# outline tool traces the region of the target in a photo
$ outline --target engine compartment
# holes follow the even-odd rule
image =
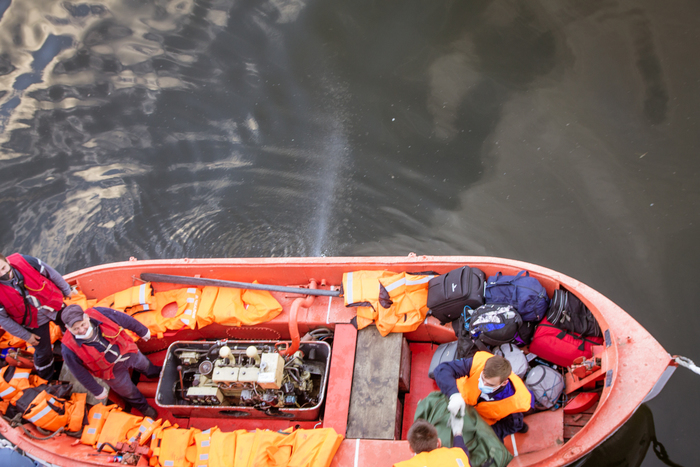
[[[171,411],[175,416],[242,417],[260,418],[277,417],[301,420],[312,420],[317,418],[324,399],[330,361],[330,345],[322,341],[301,343],[298,351],[286,357],[282,355],[280,347],[286,346],[287,342],[263,341],[240,341],[220,340],[216,341],[175,341],[168,349],[156,394],[156,404]]]

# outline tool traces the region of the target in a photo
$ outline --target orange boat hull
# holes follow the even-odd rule
[[[465,264],[482,269],[489,276],[499,271],[511,275],[525,268],[543,284],[550,295],[561,284],[582,299],[596,317],[603,331],[607,332],[603,366],[606,382],[596,409],[589,422],[564,444],[562,416],[556,412],[545,412],[528,417],[530,432],[506,438],[506,445],[516,456],[510,465],[515,467],[534,466],[551,467],[567,465],[591,451],[628,420],[672,364],[671,357],[650,334],[629,315],[601,294],[568,276],[540,266],[502,258],[455,256],[443,257],[411,255],[404,257],[197,259],[131,261],[97,266],[74,272],[66,276],[69,283],[78,285],[90,297],[102,297],[134,285],[142,272],[157,273],[279,285],[306,286],[313,278],[321,289],[338,288],[344,272],[372,269],[385,269],[398,272],[432,270],[443,273]],[[334,328],[336,332],[332,353],[343,358],[332,357],[326,403],[334,408],[320,422],[301,425],[307,429],[314,426],[333,427],[338,433],[345,434],[350,395],[356,331],[348,323],[354,316],[354,309],[344,307],[342,298],[318,297],[310,307],[296,310],[298,331],[301,335],[319,326]],[[291,336],[289,317],[293,301],[302,295],[273,293],[284,309],[283,313],[263,325],[239,328],[211,325],[201,329],[174,332],[140,345],[145,352],[164,350],[172,341],[218,338],[287,340]],[[44,441],[34,440],[18,428],[11,428],[5,420],[0,420],[0,433],[29,455],[56,465],[77,466],[106,465],[108,456],[96,456],[90,447],[75,444],[74,439],[63,435]],[[451,326],[442,326],[435,318],[429,317],[416,331],[406,334],[414,354],[411,388],[405,399],[403,434],[411,423],[418,399],[435,388],[422,367],[434,349],[430,344],[447,342],[455,339]],[[344,439],[331,465],[339,467],[363,465],[387,466],[410,457],[407,441],[401,440]],[[248,429],[266,426],[272,429],[281,429],[294,424],[287,421],[245,420],[232,427]],[[189,426],[197,427],[222,426],[220,420],[192,419]],[[182,426],[182,420],[174,420]]]

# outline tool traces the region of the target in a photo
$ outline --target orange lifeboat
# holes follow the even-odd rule
[[[191,277],[193,287],[204,287],[196,281],[201,278],[296,287],[296,290],[274,291],[272,295],[282,307],[282,312],[262,324],[233,326],[216,323],[167,331],[137,345],[157,364],[162,364],[171,343],[187,341],[267,341],[283,345],[286,353],[293,353],[301,341],[321,328],[334,333],[324,402],[326,410],[317,411],[313,419],[288,419],[278,413],[256,414],[232,410],[213,419],[206,410],[192,410],[188,418],[179,418],[164,408],[159,408],[159,417],[164,421],[159,431],[170,425],[199,434],[216,426],[216,433],[238,432],[237,439],[252,437],[256,430],[333,429],[335,433],[346,437],[352,412],[353,374],[362,362],[354,362],[358,346],[358,331],[350,323],[358,311],[347,307],[337,293],[322,295],[312,300],[310,290],[338,292],[345,272],[365,270],[383,270],[395,272],[432,271],[442,274],[463,265],[480,268],[488,276],[501,272],[513,275],[524,269],[539,280],[550,295],[561,286],[578,296],[594,315],[604,335],[605,343],[596,350],[595,356],[600,359],[600,367],[579,379],[568,375],[566,392],[573,393],[592,381],[598,381],[598,395],[585,397],[584,404],[567,412],[562,408],[525,416],[530,430],[507,437],[504,444],[514,456],[510,466],[561,467],[584,457],[625,423],[643,402],[658,394],[676,367],[674,360],[648,332],[628,314],[600,293],[568,276],[540,266],[519,261],[489,257],[411,255],[404,257],[197,259],[132,261],[101,265],[74,272],[65,277],[68,282],[86,292],[87,300],[97,300],[138,285],[142,273]],[[436,345],[456,339],[451,326],[443,326],[429,315],[414,331],[403,333],[405,353],[395,358],[402,360],[397,380],[403,404],[392,403],[398,414],[394,432],[386,439],[355,436],[329,445],[334,446],[331,467],[349,467],[359,465],[390,466],[411,456],[405,436],[419,401],[438,388],[426,373]],[[34,439],[18,428],[14,428],[3,419],[0,423],[0,434],[25,452],[48,463],[74,467],[108,465],[108,455],[96,455],[93,448],[63,434],[44,440]],[[152,286],[155,294],[183,287],[174,283],[153,281]],[[150,388],[146,396],[157,397],[152,388],[157,381],[145,381]],[[197,452],[196,436],[192,436],[190,451]],[[149,465],[143,457],[138,465]]]

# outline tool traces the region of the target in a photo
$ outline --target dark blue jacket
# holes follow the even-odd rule
[[[64,360],[71,372],[81,384],[93,394],[98,395],[102,393],[103,387],[99,385],[92,375],[85,367],[77,355],[70,349],[64,345],[62,347],[62,353]],[[109,308],[99,307],[95,307],[96,310],[125,329],[131,330],[141,337],[145,336],[148,332],[148,328],[132,317],[125,313]],[[103,352],[106,348],[106,341],[102,340],[94,342],[87,343],[83,340],[76,338],[76,342],[80,344],[93,346]],[[113,354],[108,354],[106,357],[108,361],[113,362],[119,357]],[[91,320],[93,327],[97,329],[97,323],[93,320]],[[118,347],[111,348],[118,351]]]

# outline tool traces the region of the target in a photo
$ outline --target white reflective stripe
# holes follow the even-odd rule
[[[149,310],[150,310],[149,305],[147,304],[143,304],[143,309],[144,311]]]
[[[93,427],[94,428],[88,428],[87,433],[90,434],[96,434],[97,430],[97,429]]]
[[[184,324],[189,325],[190,321],[190,320],[185,318],[181,318],[181,320]]]
[[[350,304],[354,303],[353,294],[353,273],[351,272],[347,274],[347,290],[344,291],[346,299],[346,303]]]
[[[53,397],[52,398],[51,397],[49,401],[51,404],[55,404],[56,402],[56,401]]]
[[[434,276],[430,275],[431,276],[426,276],[420,279],[413,279],[413,280],[405,278],[405,277],[388,286],[385,286],[386,290],[389,292],[395,289],[400,286],[407,285],[417,285],[426,283],[430,281]]]
[[[173,467],[174,465],[174,461],[170,460],[166,460],[163,465],[166,467]]]
[[[206,447],[210,446],[210,440],[205,440],[203,441],[202,441],[201,445],[202,447]]]
[[[10,379],[28,379],[29,375],[28,371],[27,373],[21,373],[13,375],[14,376]]]
[[[146,432],[147,428],[148,427],[142,426],[139,428],[139,432],[143,433]]]
[[[406,284],[409,285],[415,285],[422,284],[428,282],[433,278],[436,277],[433,275],[428,275],[430,276],[426,276],[423,278],[414,280],[408,279],[406,279]]]
[[[211,433],[211,428],[208,429],[201,432],[204,434],[207,434]]]
[[[514,434],[512,434],[510,435],[513,449],[513,453],[516,458],[518,456],[518,452]]]
[[[192,310],[190,309],[186,309],[184,313],[184,314],[188,315],[192,315]]]
[[[208,460],[208,454],[201,454],[199,458],[199,460]]]
[[[385,289],[389,292],[390,292],[397,288],[397,287],[406,285],[406,279],[405,277],[387,286],[385,286]]]
[[[195,294],[197,290],[196,288],[188,288],[187,291],[187,293]]]
[[[187,303],[194,303],[194,301],[195,301],[193,297],[188,297],[187,299]]]
[[[145,296],[146,289],[146,285],[144,282],[139,288],[139,303],[141,304],[145,304],[146,302],[146,294]]]
[[[129,437],[129,443],[133,443],[135,441],[135,437],[131,437],[130,439]]]
[[[0,392],[0,397],[4,398],[6,396],[16,391],[16,389],[15,388],[10,386],[5,390],[2,392]]]
[[[48,406],[43,409],[43,410],[33,417],[28,420],[29,421],[33,423],[34,423],[42,418],[50,412],[53,410]]]
[[[35,368],[37,371],[40,371],[50,367],[54,364],[54,362],[53,357],[52,359],[47,365],[39,367],[37,367],[35,362]],[[27,375],[28,376],[23,376],[23,378],[27,378],[29,376]]]
[[[98,413],[100,412],[96,413],[93,416],[94,419],[101,419],[102,417],[102,413]]]

